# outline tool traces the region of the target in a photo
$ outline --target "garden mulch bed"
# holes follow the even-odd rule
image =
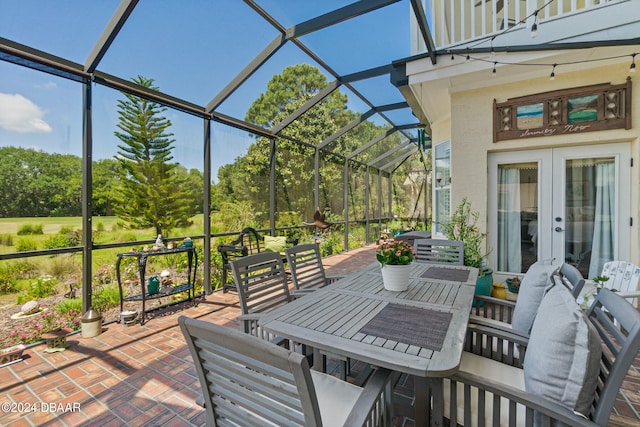
[[[0,308],[0,348],[7,347],[10,336],[14,331],[24,331],[34,328],[34,322],[41,322],[41,313],[54,313],[53,309],[57,303],[65,299],[65,295],[55,295],[48,297],[39,299],[38,302],[41,309],[39,313],[32,316],[22,316],[18,318],[11,318],[21,312],[22,304],[16,304],[5,301]],[[173,302],[181,294],[170,296],[147,300],[146,305],[147,312],[152,309]],[[119,320],[120,316],[120,306],[118,305],[101,312],[103,319],[103,323],[107,323]],[[139,294],[139,285],[135,282],[124,283],[127,294],[132,295]],[[141,301],[128,301],[124,303],[124,310],[135,310],[140,311],[142,305]],[[167,309],[163,309],[156,313],[152,313],[151,316],[160,315]],[[180,309],[181,304],[174,308]],[[187,300],[186,304],[191,304]]]

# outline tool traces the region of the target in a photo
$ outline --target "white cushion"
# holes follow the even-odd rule
[[[360,395],[363,389],[355,385],[339,379],[333,376],[317,371],[312,370],[311,373],[316,392],[318,404],[320,410],[323,426],[343,426],[348,416]]]
[[[593,401],[600,367],[601,343],[599,336],[592,324],[588,321],[568,289],[563,286],[556,286],[548,291],[541,303],[531,332],[524,365],[525,387],[528,392],[553,400],[573,411],[584,416],[588,415]]]
[[[513,329],[524,333],[529,334],[535,319],[538,308],[543,297],[548,288],[552,285],[551,277],[557,269],[552,263],[551,259],[539,261],[530,266],[521,283],[512,322]]]
[[[524,390],[524,373],[522,369],[512,367],[484,357],[469,353],[463,352],[459,371],[490,378],[500,383],[514,387],[520,390]],[[485,397],[485,425],[493,425],[493,394],[487,393]],[[462,425],[464,421],[464,409],[461,403],[464,402],[464,388],[458,383],[457,390],[457,400],[458,404],[457,419],[458,424]],[[470,405],[472,422],[471,427],[477,426],[478,408],[477,394],[472,392]],[[450,380],[444,379],[444,385],[445,417],[450,419],[449,406],[450,408]],[[516,425],[520,426],[524,425],[525,415],[524,407],[519,406],[517,410],[518,414]],[[502,410],[501,415],[500,426],[507,426],[509,421],[507,410]],[[504,408],[508,408],[508,400],[502,397],[500,405]]]

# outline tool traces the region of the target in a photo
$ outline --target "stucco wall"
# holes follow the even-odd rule
[[[640,264],[640,211],[638,190],[640,186],[640,161],[638,142],[640,135],[640,87],[632,89],[632,130],[610,130],[503,141],[494,144],[492,130],[493,100],[503,102],[511,98],[562,89],[602,83],[623,84],[629,75],[629,64],[622,64],[613,66],[600,67],[573,73],[563,73],[560,69],[556,70],[556,78],[552,82],[548,77],[459,92],[453,88],[451,95],[451,120],[438,123],[433,129],[433,141],[439,142],[451,139],[452,187],[452,207],[456,207],[463,197],[467,197],[474,209],[480,212],[480,225],[486,232],[487,198],[487,157],[489,152],[518,150],[538,148],[561,147],[614,142],[631,142],[631,155],[634,159],[636,166],[631,169],[631,212],[633,219],[632,235],[630,253],[632,261]],[[632,85],[638,84],[633,78],[636,74],[632,74]]]

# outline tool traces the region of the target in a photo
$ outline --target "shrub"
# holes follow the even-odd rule
[[[31,300],[35,300],[55,294],[55,287],[58,282],[54,277],[47,275],[42,275],[32,282],[27,290],[17,296],[17,300],[18,304],[22,304],[27,301]]]
[[[103,222],[102,221],[98,221],[96,225],[96,231],[101,232],[105,231],[105,226]]]
[[[69,226],[62,226],[58,232],[57,234],[65,235],[69,233],[73,232],[73,228]]]
[[[102,285],[107,284],[112,282],[114,277],[114,266],[110,264],[103,264],[96,272],[93,277],[94,281]]]
[[[59,233],[51,236],[45,240],[44,245],[44,249],[49,249],[69,247],[76,246],[80,243],[80,235],[78,231],[70,230],[63,228]]]
[[[43,233],[43,224],[22,224],[19,228],[17,232],[17,235],[42,235]]]
[[[81,313],[82,309],[82,298],[72,298],[70,299],[65,299],[57,303],[54,307],[54,309],[62,314],[68,314],[73,312],[77,313]]]
[[[44,260],[41,264],[40,269],[47,274],[56,277],[64,277],[76,273],[80,273],[81,269],[81,261],[75,262],[75,258],[81,256],[77,254],[60,254]]]
[[[16,245],[16,250],[20,252],[25,251],[30,251],[37,250],[38,248],[37,242],[32,239],[28,238],[19,238]]]
[[[13,246],[13,236],[9,234],[0,234],[0,245],[7,246]]]
[[[93,293],[92,298],[92,307],[99,311],[104,311],[110,308],[118,306],[120,303],[120,296],[119,289],[117,285],[99,286]]]
[[[8,294],[15,293],[17,289],[17,280],[13,277],[4,275],[0,271],[0,295],[4,295]]]
[[[57,234],[51,236],[44,241],[43,245],[44,249],[51,249],[68,247],[69,246],[67,237],[65,235]]]

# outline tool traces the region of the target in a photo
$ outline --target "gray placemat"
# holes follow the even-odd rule
[[[441,350],[452,315],[451,313],[396,304],[388,304],[360,330],[361,333],[375,336],[425,348],[435,351]]]
[[[467,282],[469,275],[469,270],[460,269],[456,269],[441,267],[429,267],[426,271],[422,273],[420,277],[459,282]]]

